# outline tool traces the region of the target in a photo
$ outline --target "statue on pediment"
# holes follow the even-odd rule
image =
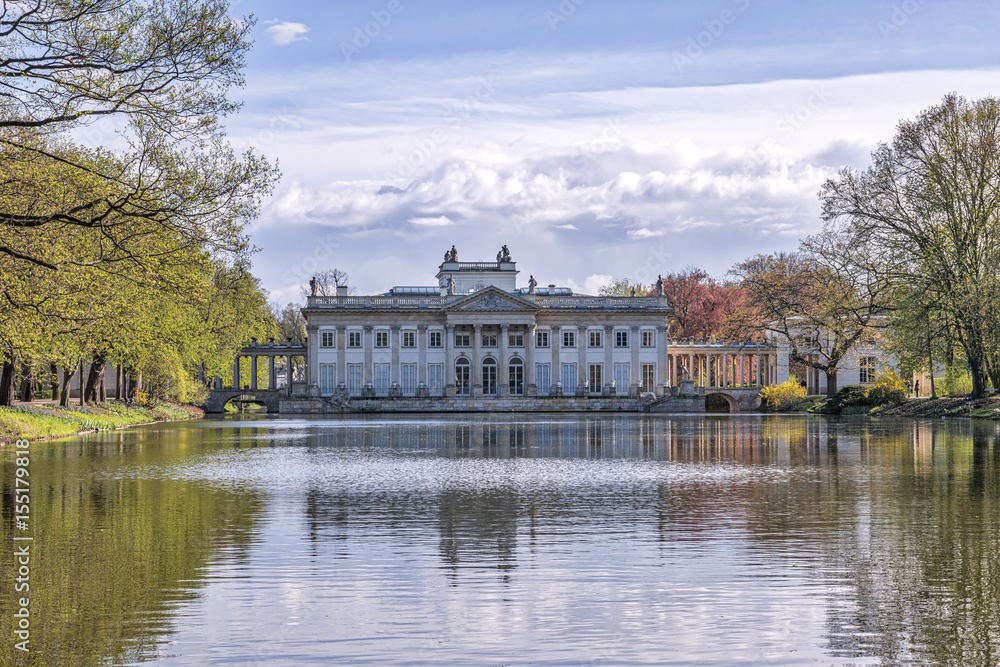
[[[456,288],[456,284],[453,275],[448,275],[448,281],[447,286],[449,295],[455,294]]]
[[[318,282],[314,276],[309,282],[311,293],[313,297],[317,296],[318,288]]]
[[[530,275],[528,285],[528,294],[534,295],[538,283],[537,282],[532,275]]]
[[[655,285],[656,289],[656,296],[660,297],[664,296],[664,282],[662,276],[663,275],[659,275]]]
[[[508,263],[513,262],[510,252],[507,245],[503,245],[501,249],[500,253],[498,253],[498,262],[504,263]]]

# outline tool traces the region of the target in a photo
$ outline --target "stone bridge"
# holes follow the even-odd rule
[[[272,390],[245,390],[223,389],[212,389],[204,407],[206,413],[218,414],[224,412],[225,405],[236,398],[245,403],[252,403],[264,406],[268,413],[278,413],[280,400],[288,395],[284,389]]]

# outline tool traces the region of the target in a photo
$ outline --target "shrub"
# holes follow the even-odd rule
[[[874,383],[868,388],[866,395],[870,405],[880,405],[902,401],[908,395],[909,387],[893,370],[883,370],[876,375]]]
[[[856,414],[860,412],[867,412],[867,408],[870,404],[866,389],[860,385],[849,385],[842,388],[831,398],[825,404],[822,411],[828,414]]]
[[[763,402],[769,411],[780,411],[787,410],[804,400],[806,396],[806,392],[805,388],[801,386],[799,382],[792,379],[777,385],[773,385],[763,388],[760,393]]]

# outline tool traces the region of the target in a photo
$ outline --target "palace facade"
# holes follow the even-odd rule
[[[672,377],[668,365],[668,321],[671,310],[664,296],[599,297],[574,294],[568,287],[540,287],[532,276],[525,286],[518,287],[518,270],[505,245],[495,261],[460,262],[453,246],[437,269],[436,286],[398,286],[379,296],[349,296],[345,287],[332,296],[311,295],[303,312],[308,324],[308,380],[310,396],[348,399],[389,397],[458,398],[638,396],[646,392],[669,397]]]

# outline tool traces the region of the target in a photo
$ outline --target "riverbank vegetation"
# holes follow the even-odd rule
[[[232,369],[234,353],[252,339],[276,335],[276,322],[258,280],[250,272],[251,247],[246,230],[278,175],[276,166],[251,150],[239,155],[226,141],[222,120],[240,107],[227,93],[240,85],[254,19],[230,17],[228,3],[217,0],[123,3],[116,0],[40,1],[10,4],[4,18],[5,59],[0,64],[4,93],[0,98],[0,304],[0,406],[31,399],[42,390],[68,407],[70,379],[86,365],[91,370],[82,387],[87,403],[103,401],[104,369],[110,364],[126,369],[128,393],[144,390],[157,398],[197,402],[209,380]]]
[[[127,404],[121,401],[109,401],[101,405],[68,408],[55,404],[43,404],[37,403],[32,405],[0,408],[0,443],[10,443],[20,439],[35,440],[71,436],[82,432],[117,429],[135,425],[161,421],[172,421],[189,419],[201,416],[201,410],[187,406],[180,406],[159,402],[144,400],[142,404]]]
[[[710,340],[758,340],[765,331],[789,346],[792,373],[810,369],[825,373],[829,405],[859,411],[866,406],[845,403],[851,396],[839,396],[838,373],[850,351],[861,346],[877,346],[891,353],[903,378],[927,373],[931,394],[965,392],[977,401],[1000,389],[1000,99],[987,97],[973,101],[951,93],[912,120],[902,120],[892,141],[878,145],[866,170],[846,167],[825,183],[819,195],[824,225],[820,233],[804,238],[795,252],[757,255],[736,264],[729,273],[730,282],[716,281],[696,269],[687,270],[688,285],[676,274],[658,282],[656,290],[668,296],[683,315],[711,313],[698,318],[709,326],[691,329],[695,336]],[[650,288],[619,280],[606,287],[609,294],[648,293]],[[722,298],[712,290],[720,286],[739,298]],[[672,335],[685,336],[688,326],[672,328]],[[944,369],[944,387],[937,378]]]

